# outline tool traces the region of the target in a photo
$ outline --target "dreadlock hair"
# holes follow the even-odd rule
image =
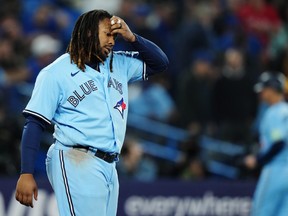
[[[99,22],[107,18],[109,19],[113,16],[106,11],[102,10],[93,10],[85,13],[80,16],[77,20],[73,30],[70,42],[67,48],[66,52],[70,54],[71,63],[75,63],[79,69],[84,72],[86,68],[84,63],[91,62],[92,57],[96,58],[103,62],[99,56],[99,49],[100,45],[99,38]],[[113,70],[112,66],[113,56],[113,50],[112,52],[109,65],[111,73]]]

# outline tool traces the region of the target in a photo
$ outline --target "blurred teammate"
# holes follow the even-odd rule
[[[128,82],[147,79],[147,77],[155,73],[165,71],[168,65],[168,60],[165,54],[153,43],[131,32],[125,21],[102,10],[92,10],[80,16],[75,25],[67,52],[42,70],[37,78],[31,99],[23,112],[26,118],[21,145],[21,174],[16,187],[16,199],[24,205],[33,207],[33,197],[37,200],[37,186],[33,176],[35,157],[39,146],[41,135],[47,124],[55,123],[54,137],[56,142],[50,147],[47,155],[46,164],[48,178],[55,192],[59,211],[61,216],[73,215],[88,216],[115,216],[117,211],[118,191],[119,186],[115,164],[123,144],[126,127],[128,103]],[[113,52],[116,35],[120,35],[133,46],[136,52]]]
[[[260,95],[261,100],[269,106],[264,114],[260,124],[260,138],[261,148],[259,154],[256,156],[250,155],[246,157],[244,161],[246,166],[251,169],[258,167],[262,168],[261,173],[254,196],[252,211],[252,216],[284,216],[288,215],[288,133],[288,106],[284,99],[284,94],[285,76],[279,73],[264,72],[260,77],[259,82],[255,85],[255,89]]]

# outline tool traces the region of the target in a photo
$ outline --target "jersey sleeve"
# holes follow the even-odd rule
[[[147,80],[148,78],[146,72],[146,66],[145,62],[138,58],[139,54],[138,52],[125,52],[125,57],[124,61],[126,62],[127,72],[128,81],[129,83],[141,80]]]
[[[128,74],[128,78],[129,82],[133,82],[141,80],[147,80],[148,78],[146,71],[146,66],[145,62],[142,61],[138,59],[132,58],[131,57],[130,63],[128,69],[129,67]]]
[[[32,95],[26,107],[23,112],[24,115],[32,115],[37,117],[41,119],[50,124],[53,118],[58,105],[59,104],[61,91],[60,90],[60,86],[57,81],[55,75],[53,75],[52,71],[46,70],[42,70],[39,74],[36,80],[34,89],[33,90]]]

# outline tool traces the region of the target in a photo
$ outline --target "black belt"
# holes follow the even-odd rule
[[[119,154],[117,153],[110,153],[104,152],[100,150],[95,150],[87,146],[75,145],[77,146],[73,146],[73,148],[78,149],[81,151],[87,152],[89,151],[91,151],[95,154],[93,155],[99,158],[102,159],[107,162],[110,163],[117,161],[118,161]]]

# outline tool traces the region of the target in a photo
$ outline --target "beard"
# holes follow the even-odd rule
[[[108,55],[107,56],[103,49],[99,52],[97,53],[99,53],[98,56],[104,61],[107,59]]]
[[[109,55],[111,51],[110,49],[109,51],[109,49],[105,47],[100,47],[102,48],[98,48],[96,54],[96,56],[97,54],[99,58],[100,57],[102,61],[105,61]]]
[[[101,62],[103,63],[107,58],[106,54],[103,48],[97,48],[96,50],[95,48],[93,52],[92,50],[92,53],[90,61],[92,63],[97,63]]]

